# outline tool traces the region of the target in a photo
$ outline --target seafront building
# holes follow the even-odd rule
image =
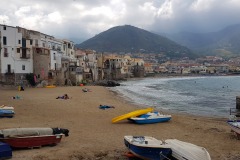
[[[21,85],[28,84],[26,77],[26,75],[30,74],[34,75],[34,79],[35,83],[40,83],[44,82],[49,85],[53,84],[58,85],[76,85],[85,82],[92,82],[105,79],[119,79],[133,77],[140,77],[144,75],[144,61],[141,59],[132,58],[129,56],[113,56],[98,54],[93,50],[85,50],[75,49],[74,43],[72,41],[64,39],[58,39],[52,36],[42,33],[38,31],[30,30],[20,27],[16,27],[5,25],[0,25],[0,45],[1,49],[0,64],[0,81],[6,84]]]
[[[27,74],[31,73],[35,75],[35,80],[38,82],[45,80],[51,83],[56,83],[63,84],[65,79],[69,79],[70,75],[69,70],[68,70],[70,62],[76,61],[73,41],[56,39],[56,38],[37,31],[30,30],[23,28],[19,27],[15,27],[4,25],[0,25],[0,43],[1,47],[0,66],[0,81],[6,83],[18,85],[21,83],[27,83],[25,78]]]

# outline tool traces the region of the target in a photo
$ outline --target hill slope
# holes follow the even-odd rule
[[[168,35],[169,38],[173,40],[182,45],[186,46],[195,51],[202,54],[219,55],[232,55],[240,54],[240,24],[235,24],[237,25],[232,25],[225,28],[224,29],[217,32],[205,33],[195,33],[183,32],[176,34],[172,35]]]
[[[147,53],[164,53],[171,57],[180,57],[187,56],[192,57],[193,55],[191,51],[188,48],[181,46],[165,37],[158,35],[142,29],[128,25],[124,25],[126,26],[119,26],[111,28],[108,30],[101,33],[86,41],[76,46],[77,47],[85,49],[93,49],[99,52],[135,52],[144,51]]]

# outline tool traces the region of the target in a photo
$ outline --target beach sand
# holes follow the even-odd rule
[[[127,151],[123,141],[124,135],[139,135],[152,136],[161,140],[173,138],[192,143],[206,148],[210,154],[213,160],[240,160],[240,142],[231,131],[224,118],[209,118],[196,116],[176,114],[172,114],[172,119],[170,122],[145,125],[137,125],[124,120],[112,125],[111,119],[115,117],[141,108],[124,100],[115,93],[106,88],[99,86],[87,86],[92,92],[82,92],[83,87],[67,87],[45,88],[28,88],[24,91],[17,91],[17,89],[11,89],[2,87],[0,90],[0,105],[7,105],[15,107],[15,117],[11,118],[0,118],[0,129],[20,127],[54,127],[66,128],[70,130],[69,137],[63,137],[61,142],[54,147],[48,146],[39,148],[18,150],[13,151],[13,160],[74,160],[91,159],[122,160],[127,159],[124,155]],[[116,106],[110,109],[102,110],[97,107],[101,104]],[[64,94],[67,93],[71,99],[66,100],[56,99],[56,97]],[[22,99],[10,99],[17,94]]]

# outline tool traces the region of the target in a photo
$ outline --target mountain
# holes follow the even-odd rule
[[[117,26],[109,29],[87,40],[80,44],[76,45],[76,47],[84,49],[92,49],[97,51],[98,52],[127,52],[129,53],[143,51],[147,53],[165,53],[167,56],[172,57],[187,57],[185,56],[191,57],[195,56],[189,49],[174,42],[174,41],[170,40],[167,38],[150,32],[133,26],[127,25],[123,25],[125,26]]]
[[[240,54],[240,24],[236,24],[227,27],[217,32],[203,33],[197,33],[183,32],[176,34],[166,35],[168,38],[182,45],[186,46],[191,49],[198,53],[208,55],[213,55],[230,56],[228,57],[234,56]]]

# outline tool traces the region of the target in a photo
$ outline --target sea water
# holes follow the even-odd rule
[[[148,106],[152,106],[157,108],[179,113],[186,113],[195,115],[208,116],[228,117],[230,108],[236,108],[236,96],[240,96],[240,76],[212,76],[210,77],[192,77],[164,78],[148,78],[139,80],[135,80],[122,82],[120,86],[115,87],[112,89],[122,94],[121,95],[125,98],[135,103]]]

